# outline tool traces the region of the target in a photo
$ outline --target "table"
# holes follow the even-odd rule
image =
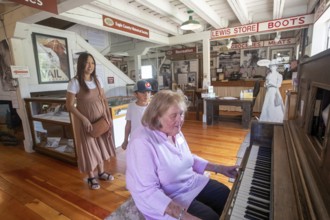
[[[209,125],[213,124],[214,118],[214,112],[218,113],[218,110],[220,105],[234,106],[241,106],[242,110],[242,122],[243,128],[249,128],[249,124],[251,119],[253,105],[255,98],[243,99],[238,98],[234,99],[226,99],[222,97],[216,97],[214,98],[205,98],[206,104],[206,119],[207,125]],[[217,107],[216,109],[214,108]]]

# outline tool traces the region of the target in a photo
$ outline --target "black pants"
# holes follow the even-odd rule
[[[224,207],[228,196],[230,191],[228,187],[221,183],[215,180],[211,179],[204,188],[193,201],[189,207],[187,211],[189,213],[204,220],[219,220]]]

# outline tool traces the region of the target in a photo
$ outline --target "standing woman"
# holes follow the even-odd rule
[[[96,121],[100,118],[105,115],[112,126],[112,121],[103,88],[103,84],[99,77],[96,76],[95,69],[95,59],[90,53],[81,53],[78,59],[77,66],[77,73],[75,77],[71,79],[68,85],[66,99],[66,104],[67,110],[73,113],[75,120],[74,127],[76,135],[76,139],[75,139],[78,162],[78,167],[81,172],[88,174],[88,183],[91,189],[99,189],[100,185],[95,177],[94,171],[97,170],[98,174],[98,179],[112,181],[114,178],[111,174],[104,171],[104,161],[109,160],[111,156],[115,156],[115,152],[114,143],[111,134],[111,130],[96,138],[92,137],[89,133],[92,129],[92,123]]]
[[[282,98],[279,89],[281,86],[283,80],[283,76],[277,71],[277,62],[276,60],[272,60],[269,65],[271,72],[267,75],[265,83],[266,93],[261,113],[260,117],[260,121],[277,122],[281,123],[283,122],[284,114],[284,106]]]

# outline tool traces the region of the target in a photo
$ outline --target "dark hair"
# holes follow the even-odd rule
[[[76,77],[78,80],[80,86],[83,90],[88,91],[90,90],[85,82],[84,77],[84,73],[86,65],[86,64],[88,57],[90,57],[92,58],[95,65],[96,65],[95,59],[94,58],[90,53],[85,52],[80,54],[77,63],[77,72]],[[96,78],[96,71],[95,73],[96,67],[94,67],[94,71],[92,72],[91,76],[95,81],[96,85],[99,86],[98,84],[98,80]]]

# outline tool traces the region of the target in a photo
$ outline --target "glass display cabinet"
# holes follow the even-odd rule
[[[74,141],[74,135],[70,113],[65,109],[65,98],[55,98],[38,97],[34,98],[24,98],[25,104],[33,141],[33,149],[38,152],[43,153],[56,158],[73,164],[77,164],[75,144]]]

